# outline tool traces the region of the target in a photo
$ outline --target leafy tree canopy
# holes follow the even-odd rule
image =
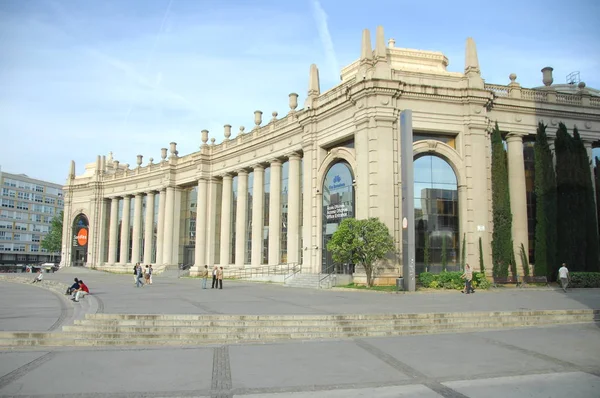
[[[41,243],[41,247],[45,249],[51,253],[55,253],[60,252],[61,248],[62,239],[63,223],[63,211],[62,211],[54,217],[51,223],[50,230],[48,234],[44,238]]]
[[[376,218],[371,218],[364,220],[359,220],[352,218],[348,218],[343,220],[327,245],[327,249],[332,253],[333,260],[338,263],[350,263],[362,265],[365,269],[367,276],[367,285],[371,287],[373,283],[372,276],[374,263],[383,258],[390,252],[394,250],[394,246],[393,239],[386,225]]]

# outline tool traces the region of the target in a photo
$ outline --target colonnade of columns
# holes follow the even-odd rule
[[[160,190],[113,197],[110,198],[110,220],[108,224],[108,254],[105,262],[110,265],[119,264],[119,265],[140,263],[147,264],[171,264],[176,263],[173,253],[173,233],[164,234],[164,229],[168,227],[173,228],[173,221],[176,215],[173,197],[175,188],[169,187]],[[158,220],[156,245],[154,245],[155,204],[158,199]],[[122,201],[122,212],[120,230],[119,229],[119,207]],[[130,210],[133,197],[133,219],[130,225]],[[145,213],[142,215],[144,195],[146,199]],[[153,257],[154,249],[156,254],[154,262]],[[163,248],[170,248],[170,250],[163,250]],[[101,231],[103,237],[105,232]],[[117,262],[117,252],[119,257]]]
[[[265,164],[261,163],[247,168],[243,168],[216,178],[199,178],[197,194],[198,212],[196,222],[195,267],[211,266],[216,263],[215,253],[212,249],[215,242],[211,234],[216,235],[217,222],[220,221],[218,264],[224,266],[234,265],[241,268],[245,265],[260,266],[263,261],[263,247],[265,180]],[[301,189],[301,156],[295,153],[288,156],[289,162],[287,224],[287,263],[300,263]],[[274,265],[281,263],[281,237],[282,219],[281,198],[282,162],[279,158],[269,161],[270,175],[269,185],[268,256],[267,264]],[[237,175],[237,196],[235,225],[232,223],[233,177]],[[248,177],[253,171],[252,202],[252,212],[248,214]],[[221,200],[218,204],[215,196],[221,184]],[[246,254],[248,239],[250,233],[250,259]],[[220,220],[215,215],[220,207]],[[230,261],[234,253],[235,261]],[[250,225],[246,222],[249,217]]]
[[[282,159],[273,160],[214,177],[199,177],[197,184],[197,207],[194,254],[196,267],[215,264],[216,256],[215,247],[219,247],[218,263],[222,265],[242,267],[247,264],[258,266],[263,263],[263,231],[265,227],[265,168],[270,167],[270,181],[268,232],[268,264],[273,265],[281,263],[281,248],[282,210],[281,201]],[[160,190],[110,197],[110,220],[105,227],[108,231],[100,231],[101,236],[108,234],[108,254],[105,259],[103,255],[100,262],[109,265],[144,264],[171,265],[179,263],[179,244],[180,210],[177,201],[181,201],[181,195],[177,195],[179,188],[169,186]],[[287,262],[299,263],[301,259],[300,248],[301,232],[301,155],[294,153],[289,156],[287,227]],[[233,177],[237,175],[237,197],[235,226],[232,222],[233,210]],[[253,171],[252,208],[250,215],[248,207],[248,193],[249,175]],[[154,240],[155,208],[158,204],[158,214],[155,245]],[[119,207],[122,202],[122,215],[119,221]],[[231,264],[231,255],[235,253],[235,261]],[[246,253],[250,244],[251,254]],[[145,212],[142,212],[146,196]],[[219,208],[220,220],[216,218]],[[220,225],[220,234],[215,233]],[[222,196],[218,202],[218,191]],[[156,254],[153,262],[153,250]]]

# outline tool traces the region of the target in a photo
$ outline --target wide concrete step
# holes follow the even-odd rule
[[[88,314],[84,320],[79,320],[72,326],[65,326],[62,332],[0,332],[0,346],[90,346],[113,345],[125,346],[132,345],[192,345],[289,340],[336,339],[364,337],[396,336],[401,335],[458,332],[567,324],[600,322],[600,310],[549,310],[545,311],[470,312],[417,314],[282,315],[138,315],[116,314]]]
[[[63,330],[111,330],[127,328],[150,329],[165,330],[164,328],[205,330],[219,330],[269,328],[275,328],[299,330],[303,328],[310,329],[318,328],[347,327],[387,327],[418,324],[427,325],[459,323],[495,322],[500,323],[519,321],[539,322],[549,320],[561,321],[565,320],[590,321],[600,318],[600,315],[588,314],[575,314],[573,315],[518,315],[487,317],[478,317],[464,316],[437,318],[433,317],[429,318],[369,319],[345,320],[243,320],[153,320],[97,320],[91,319],[77,320],[73,326],[65,326]]]
[[[600,310],[583,309],[575,310],[535,310],[513,311],[496,311],[488,312],[482,311],[470,312],[424,313],[393,313],[371,314],[308,314],[288,315],[270,314],[248,315],[224,314],[107,314],[103,313],[97,314],[86,314],[85,320],[142,320],[193,321],[228,321],[232,320],[239,321],[312,321],[320,321],[333,320],[337,321],[350,320],[380,320],[413,319],[464,318],[494,318],[504,316],[545,316],[558,315],[562,316],[577,315],[600,315]]]
[[[356,323],[352,322],[332,323],[301,323],[286,325],[275,324],[229,325],[225,323],[220,325],[199,325],[191,326],[144,324],[129,325],[117,324],[97,324],[64,326],[63,331],[68,332],[111,333],[179,334],[232,333],[287,333],[328,332],[349,332],[366,330],[371,331],[400,330],[417,326],[425,328],[447,325],[453,325],[459,327],[477,327],[481,325],[495,325],[502,326],[506,324],[528,324],[578,322],[587,322],[600,321],[600,317],[596,317],[588,315],[579,315],[577,316],[532,317],[503,317],[483,320],[461,319],[427,320],[423,322],[418,322],[414,320],[380,322],[374,323],[366,322]]]
[[[495,330],[500,330],[506,328],[516,328],[565,324],[577,324],[590,322],[536,322],[528,323],[518,322],[505,324],[501,326],[496,323],[487,325],[483,324],[471,327],[463,327],[459,325],[439,325],[435,327],[415,326],[406,327],[399,330],[371,331],[306,333],[237,334],[192,334],[158,335],[132,334],[121,333],[115,334],[96,334],[92,336],[88,334],[50,333],[43,335],[36,333],[19,332],[19,335],[8,336],[3,333],[0,334],[0,346],[158,346],[206,345],[223,344],[246,343],[288,340],[315,340],[338,339],[369,337],[383,337],[408,335],[450,333]]]

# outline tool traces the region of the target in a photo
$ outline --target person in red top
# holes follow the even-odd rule
[[[76,302],[78,302],[80,298],[84,297],[87,294],[89,294],[89,289],[82,280],[79,280],[79,287],[73,294],[72,300]]]

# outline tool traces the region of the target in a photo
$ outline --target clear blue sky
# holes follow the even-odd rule
[[[113,151],[116,159],[134,166],[137,154],[160,159],[160,148],[175,140],[181,155],[196,151],[201,143],[200,131],[207,128],[220,143],[224,124],[232,124],[234,137],[241,125],[252,128],[254,110],[263,110],[265,123],[271,118],[271,112],[288,113],[288,93],[297,91],[302,105],[307,91],[309,65],[319,65],[322,92],[339,82],[339,69],[359,57],[362,28],[371,28],[373,40],[376,25],[384,25],[386,38],[394,37],[397,47],[442,51],[450,60],[449,71],[464,70],[464,42],[471,35],[477,44],[482,74],[486,82],[506,84],[510,73],[516,73],[523,87],[541,86],[541,67],[554,66],[555,83],[563,83],[567,74],[577,70],[589,87],[600,88],[600,2],[591,0],[557,1],[424,1],[242,0],[0,0],[0,134],[4,150],[0,158],[1,170],[64,183],[71,158],[77,162],[77,174],[98,155]]]

